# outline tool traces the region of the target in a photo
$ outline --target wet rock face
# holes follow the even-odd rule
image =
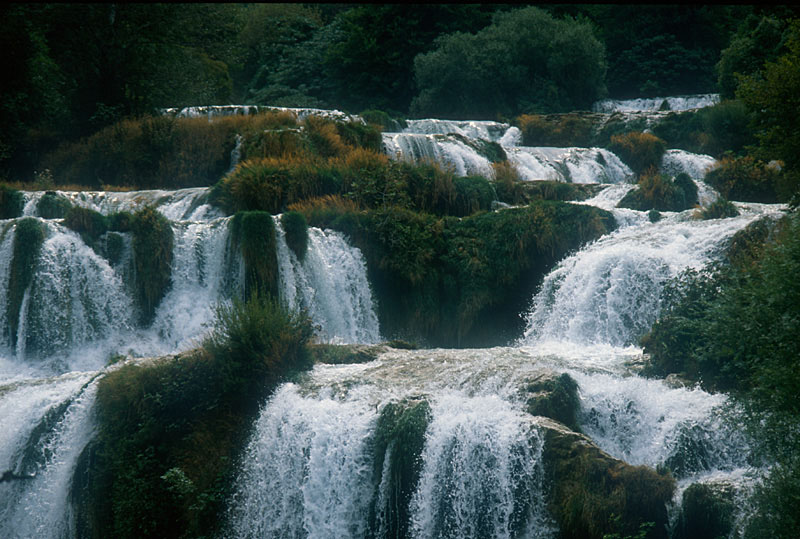
[[[647,466],[631,466],[604,453],[586,436],[573,432],[552,421],[541,419],[540,426],[545,432],[545,443],[542,458],[550,487],[548,507],[560,530],[559,538],[601,538],[610,533],[628,537],[649,529],[648,537],[667,537],[667,515],[666,504],[671,500],[675,487],[675,480],[669,475],[662,475]]]
[[[576,432],[581,432],[577,419],[580,406],[577,383],[566,373],[559,374],[552,371],[546,371],[529,379],[523,386],[524,396],[527,402],[526,411],[532,415],[546,417],[559,422]]]
[[[695,537],[728,537],[734,524],[734,499],[735,491],[733,486],[726,482],[715,482],[711,483],[694,483],[683,492],[681,511],[673,535],[676,539],[687,539]]]

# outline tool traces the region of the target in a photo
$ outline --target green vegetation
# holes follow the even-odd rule
[[[733,492],[722,487],[700,483],[694,483],[684,491],[679,518],[677,523],[675,537],[679,539],[686,539],[694,537],[728,537],[732,531],[734,520],[734,507]]]
[[[219,530],[225,497],[229,492],[236,462],[253,419],[264,399],[282,379],[311,366],[305,346],[313,334],[310,322],[300,315],[288,312],[276,302],[262,297],[254,297],[246,303],[235,301],[232,306],[219,306],[214,328],[201,349],[179,356],[126,365],[106,375],[100,383],[98,393],[99,432],[97,440],[81,458],[81,477],[76,496],[86,518],[87,537],[207,537]]]
[[[382,408],[378,421],[374,443],[374,450],[376,457],[374,461],[374,473],[379,474],[384,470],[388,471],[390,485],[388,498],[384,502],[386,507],[373,507],[370,515],[373,526],[378,512],[392,508],[384,514],[387,537],[407,537],[410,518],[409,504],[418,482],[421,469],[421,456],[425,441],[425,432],[431,419],[430,405],[426,400],[409,398],[397,403],[390,403]],[[390,459],[389,467],[384,464],[385,459]],[[377,491],[373,499],[380,500]]]
[[[722,218],[735,217],[739,215],[738,209],[729,201],[723,198],[719,198],[699,212],[699,217],[704,220],[711,219],[717,219]]]
[[[774,203],[778,201],[777,193],[782,187],[783,174],[778,166],[763,163],[750,156],[724,159],[708,172],[704,179],[707,183],[719,191],[722,196],[733,200],[755,202]]]
[[[51,191],[47,191],[40,199],[37,206],[39,216],[46,219],[53,219],[64,218],[66,214],[72,206],[68,199],[59,195]]]
[[[800,271],[800,220],[796,212],[788,215],[778,228],[764,223],[753,224],[734,238],[729,256],[731,264],[687,272],[666,289],[661,317],[642,342],[651,359],[648,372],[661,376],[674,372],[701,383],[707,389],[729,391],[736,395],[752,414],[751,428],[767,459],[777,464],[754,498],[758,510],[747,531],[752,537],[783,537],[797,526],[794,508],[800,493],[797,480],[800,464],[796,454],[797,440],[796,427],[800,413],[797,397],[800,386],[797,365],[800,350],[796,337],[800,322],[800,289],[794,276]]]
[[[569,19],[557,19],[535,6],[494,15],[492,24],[474,34],[456,33],[440,38],[433,50],[414,59],[414,71],[419,91],[411,106],[411,113],[418,116],[434,115],[444,118],[481,119],[525,113],[586,109],[605,92],[604,79],[606,69],[603,44],[595,37],[592,27],[588,22]]]
[[[19,316],[25,294],[31,285],[33,280],[36,265],[40,250],[45,238],[45,227],[40,221],[34,218],[25,218],[16,222],[12,258],[9,271],[8,289],[6,303],[7,336],[10,343],[15,347],[17,340],[17,332],[19,325]]]
[[[655,172],[655,169],[651,169],[640,176],[637,187],[627,193],[616,207],[635,209],[641,211],[655,210],[660,211],[682,211],[693,207],[698,203],[697,186],[687,174],[681,173],[674,178]]]
[[[665,142],[652,134],[640,132],[630,132],[623,135],[612,135],[608,148],[632,169],[635,174],[641,175],[650,168],[658,168],[666,149]]]
[[[260,211],[237,212],[232,221],[231,228],[232,243],[240,250],[244,265],[245,277],[245,297],[270,295],[277,296],[278,290],[278,264],[275,237],[275,227],[273,219],[269,213]]]
[[[574,379],[565,373],[560,375],[540,377],[527,383],[524,389],[527,397],[527,411],[532,415],[548,417],[563,424],[575,432],[581,432],[578,420],[578,414],[580,410],[580,399],[578,395],[578,386]]]
[[[543,459],[548,479],[552,482],[549,507],[559,527],[559,537],[568,538],[640,537],[639,532],[652,528],[652,537],[666,537],[667,512],[666,505],[670,500],[675,488],[675,480],[669,475],[662,475],[644,466],[631,466],[610,457],[591,444],[585,443],[578,434],[553,428],[546,431]]]
[[[295,254],[300,261],[303,261],[308,247],[308,226],[305,218],[300,212],[289,211],[281,215],[281,222],[285,235],[287,245]]]
[[[24,203],[24,199],[22,193],[3,184],[0,184],[0,219],[9,219],[18,217],[22,215]]]
[[[146,207],[134,214],[131,228],[133,235],[132,245],[134,258],[135,286],[135,297],[141,310],[141,323],[146,326],[150,324],[154,318],[156,309],[171,284],[171,267],[173,256],[173,234],[171,223],[156,210],[150,207]]]
[[[575,146],[588,147],[593,145],[593,138],[594,126],[592,120],[583,115],[575,113],[561,114],[537,115],[525,114],[517,117],[515,122],[521,132],[523,146],[545,146],[566,147]]]
[[[378,300],[381,329],[384,335],[442,346],[482,346],[507,343],[522,331],[519,313],[545,273],[569,251],[608,232],[614,225],[612,215],[596,208],[549,201],[536,201],[527,207],[473,215],[465,218],[439,217],[395,207],[378,210],[360,210],[340,198],[330,197],[294,205],[292,208],[304,214],[310,225],[336,229],[346,234],[365,256],[371,284]]]

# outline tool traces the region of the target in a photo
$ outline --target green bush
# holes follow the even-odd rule
[[[231,230],[232,244],[240,251],[244,265],[245,273],[244,293],[246,299],[255,296],[278,296],[278,265],[275,234],[275,225],[270,213],[258,211],[249,212],[238,212],[234,217],[231,224]]]
[[[218,306],[213,329],[204,342],[205,349],[144,363],[128,364],[107,374],[99,383],[97,399],[98,436],[80,458],[73,499],[79,498],[83,516],[89,515],[91,536],[128,538],[149,537],[213,537],[219,534],[242,446],[263,401],[283,378],[311,366],[306,346],[313,332],[306,317],[290,312],[274,301],[254,296],[250,301]]]
[[[294,211],[289,211],[281,215],[281,222],[285,235],[287,245],[295,254],[300,261],[304,260],[308,245],[308,227],[306,219],[301,213]]]
[[[9,271],[8,289],[6,303],[7,337],[12,346],[16,346],[20,311],[25,293],[31,285],[40,251],[45,238],[45,229],[43,224],[35,218],[23,218],[16,223],[12,258]]]
[[[107,232],[109,226],[107,217],[96,211],[78,206],[73,206],[65,213],[63,224],[68,228],[80,234],[84,242],[90,246],[94,246],[100,237]]]
[[[18,217],[22,215],[24,203],[24,199],[22,193],[3,184],[0,184],[0,219],[9,219]]]
[[[658,173],[651,169],[640,176],[637,187],[627,193],[617,205],[617,207],[633,209],[641,211],[655,210],[660,211],[682,211],[690,208],[698,203],[697,186],[687,174],[681,173],[674,178]]]
[[[738,216],[739,212],[731,202],[723,198],[719,198],[707,207],[702,209],[700,213],[700,218],[705,220],[712,219],[716,219],[734,217]]]
[[[566,253],[610,230],[614,225],[610,214],[592,207],[539,200],[527,207],[472,215],[460,219],[413,212],[397,207],[378,210],[360,211],[340,205],[325,206],[325,200],[314,204],[298,205],[294,208],[303,212],[311,225],[336,229],[348,235],[365,256],[371,282],[378,300],[378,313],[383,335],[442,346],[483,346],[504,344],[519,337],[524,323],[518,315],[544,274]]]
[[[713,168],[707,172],[704,181],[719,191],[722,196],[731,200],[754,202],[774,203],[778,201],[777,191],[781,176],[781,172],[778,167],[770,166],[749,156],[738,158],[725,158]]]
[[[306,347],[313,335],[313,328],[309,318],[303,313],[291,312],[277,300],[254,293],[244,302],[235,297],[231,305],[223,304],[217,307],[214,327],[203,343],[203,347],[215,358],[221,381],[222,392],[226,399],[241,400],[242,405],[257,409],[266,387],[273,387],[281,378],[294,371],[305,370],[312,366],[311,357]]]
[[[165,217],[152,207],[145,207],[134,214],[132,227],[133,239],[132,244],[134,259],[135,281],[135,297],[141,310],[141,323],[148,326],[154,318],[156,309],[166,293],[171,284],[171,266],[173,258],[173,245],[174,239],[171,223]]]
[[[47,219],[58,219],[63,218],[72,206],[69,200],[64,197],[60,196],[54,192],[48,190],[40,199],[37,205],[37,211],[40,217]]]
[[[491,182],[485,178],[480,176],[471,176],[467,177],[457,177],[453,179],[453,183],[456,194],[454,203],[448,214],[458,216],[468,216],[483,210],[484,211],[491,209],[491,204],[497,197],[495,191]]]
[[[365,110],[358,115],[368,124],[380,127],[382,131],[396,132],[401,130],[407,126],[405,119],[401,118],[394,118],[386,112],[379,110]]]
[[[517,118],[515,123],[520,128],[523,146],[543,146],[566,147],[576,146],[587,147],[592,145],[594,127],[590,119],[575,113],[567,113],[565,114],[537,115],[522,115]]]
[[[613,135],[607,148],[619,156],[638,176],[653,166],[657,169],[666,150],[666,143],[656,136],[648,133],[636,132],[630,132],[623,135]]]

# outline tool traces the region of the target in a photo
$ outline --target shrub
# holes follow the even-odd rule
[[[63,224],[68,228],[78,233],[86,244],[90,246],[94,246],[99,238],[108,231],[108,218],[96,211],[78,206],[73,206],[65,213]]]
[[[699,217],[704,220],[734,217],[738,216],[739,212],[731,202],[723,198],[719,198],[707,207],[702,209],[700,212]]]
[[[616,207],[635,209],[641,211],[655,210],[660,211],[681,211],[693,207],[698,201],[696,184],[684,173],[679,174],[673,179],[666,175],[657,173],[653,168],[641,175],[637,187],[627,193]]]
[[[479,211],[485,211],[491,209],[491,204],[497,197],[494,189],[490,181],[481,176],[470,176],[468,177],[460,177],[454,178],[453,182],[456,194],[455,200],[452,209],[447,213],[457,216],[466,216],[471,215]]]
[[[774,203],[778,201],[777,188],[780,181],[781,172],[778,167],[770,166],[749,156],[738,158],[724,158],[715,167],[708,171],[704,179],[710,185],[719,191],[722,196],[731,200],[754,202]]]
[[[294,372],[311,367],[306,345],[313,334],[309,320],[300,314],[290,313],[275,301],[253,296],[250,301],[218,306],[212,332],[204,341],[205,348],[181,355],[143,363],[125,365],[103,377],[99,384],[97,397],[98,437],[81,457],[76,474],[74,498],[83,498],[81,505],[91,516],[93,537],[210,537],[219,531],[242,444],[263,401],[279,382]]]
[[[16,223],[12,258],[9,271],[6,305],[6,313],[8,340],[14,347],[16,345],[20,311],[25,294],[33,281],[35,270],[41,247],[45,238],[45,229],[43,224],[35,218],[23,218]]]
[[[405,120],[401,118],[394,118],[384,111],[378,110],[365,110],[358,115],[368,124],[379,127],[384,131],[396,132],[401,130],[406,127],[407,124]]]
[[[231,232],[232,242],[240,251],[243,260],[245,271],[244,295],[246,299],[255,296],[278,296],[278,265],[275,236],[275,225],[270,213],[258,211],[251,212],[238,212],[234,217],[231,224]]]
[[[0,219],[9,219],[18,217],[22,215],[24,203],[24,199],[22,193],[5,185],[0,184]]]
[[[607,148],[617,155],[637,174],[641,174],[651,167],[658,167],[666,150],[666,145],[663,140],[651,134],[640,132],[630,132],[623,135],[613,135]]]
[[[47,191],[40,199],[37,205],[37,211],[40,217],[47,219],[56,219],[63,218],[72,206],[69,200],[51,191]]]
[[[516,125],[520,128],[523,146],[545,146],[564,147],[577,146],[586,147],[592,145],[593,126],[591,120],[580,115],[571,113],[565,114],[537,115],[521,115],[516,120]]]
[[[290,372],[312,367],[311,357],[306,347],[313,335],[313,328],[309,318],[303,313],[291,312],[277,300],[254,292],[245,302],[235,298],[231,304],[222,304],[217,307],[214,327],[203,342],[203,346],[215,359],[219,373],[223,393],[226,399],[233,399],[255,410],[263,397],[265,387],[271,387]]]
[[[166,293],[171,283],[171,266],[173,258],[173,245],[174,239],[171,224],[165,217],[152,207],[145,207],[134,214],[132,227],[133,239],[132,244],[134,259],[135,283],[135,297],[141,310],[141,321],[143,325],[149,325],[154,318],[156,309]]]
[[[308,226],[305,217],[300,213],[296,211],[289,211],[281,215],[281,222],[285,235],[287,245],[295,254],[300,261],[304,260],[307,249],[308,243]]]
[[[513,204],[519,204],[526,200],[524,194],[523,181],[514,165],[507,161],[492,164],[494,175],[494,184],[498,199],[504,203]]]

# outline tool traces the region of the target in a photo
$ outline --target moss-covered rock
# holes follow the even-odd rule
[[[719,482],[713,483],[696,483],[689,486],[683,493],[681,508],[673,535],[674,539],[707,538],[714,538],[729,537],[733,527],[735,506],[734,501],[735,490],[731,484]]]
[[[524,321],[518,314],[528,307],[526,303],[547,271],[567,253],[611,230],[615,225],[611,214],[593,207],[546,201],[537,201],[526,207],[479,214],[464,218],[440,217],[394,208],[377,211],[353,211],[331,201],[320,201],[319,206],[309,204],[302,209],[311,225],[332,228],[347,234],[365,256],[370,281],[378,301],[378,314],[383,334],[391,338],[400,338],[437,346],[486,346],[506,344],[519,337],[524,329]]]
[[[278,297],[278,271],[277,248],[275,238],[275,226],[271,213],[259,211],[249,212],[238,212],[234,217],[231,224],[232,228],[231,232],[232,244],[240,251],[245,269],[245,298],[255,295]]]
[[[303,261],[308,247],[308,227],[306,219],[301,213],[294,211],[291,211],[281,214],[281,224],[284,231],[287,245],[295,254],[300,261]]]
[[[645,211],[653,210],[662,211],[682,211],[694,207],[698,202],[698,191],[696,185],[686,173],[680,173],[674,178],[651,170],[641,175],[636,187],[627,193],[617,205],[617,207]]]
[[[320,363],[337,365],[340,364],[350,364],[365,363],[373,361],[383,352],[387,350],[386,346],[380,345],[360,345],[356,344],[346,345],[320,344],[309,345],[309,350],[314,361]]]
[[[575,433],[554,422],[540,417],[540,427],[544,429],[545,443],[542,458],[550,487],[549,508],[559,527],[559,537],[570,539],[603,538],[607,533],[622,536],[634,536],[652,524],[648,537],[667,538],[667,503],[671,501],[675,486],[674,479],[644,466],[632,466],[613,458],[600,450],[585,436]]]
[[[370,520],[374,529],[374,523],[380,516],[387,532],[386,537],[408,537],[409,514],[409,504],[418,482],[422,464],[421,456],[425,441],[425,433],[432,417],[429,403],[424,398],[407,398],[400,402],[387,404],[381,411],[378,421],[374,443],[374,473],[382,479],[375,488],[380,488],[380,483],[386,481],[389,485],[383,507],[373,506],[370,513]],[[372,499],[381,500],[377,492]],[[382,472],[388,473],[389,477],[381,477]]]
[[[18,217],[22,215],[24,204],[24,199],[22,193],[15,189],[9,187],[3,184],[0,184],[0,219],[10,219]]]
[[[723,198],[719,198],[707,207],[702,209],[699,214],[699,218],[704,220],[713,219],[717,219],[735,217],[739,215],[738,209],[729,201]]]
[[[558,374],[552,371],[545,371],[526,380],[522,388],[523,396],[527,404],[526,411],[532,415],[547,417],[562,423],[573,431],[580,432],[578,417],[580,406],[580,400],[578,396],[578,384],[566,373]]]
[[[612,136],[608,148],[613,152],[638,175],[650,168],[657,168],[666,150],[666,145],[664,141],[652,134],[641,132],[630,132],[623,135]]]
[[[9,271],[8,291],[6,301],[6,315],[7,325],[5,329],[8,339],[12,346],[16,346],[20,312],[25,294],[32,283],[40,250],[45,238],[45,228],[41,221],[34,218],[23,218],[16,223],[12,258]]]
[[[171,284],[171,271],[174,237],[170,221],[153,208],[147,207],[135,213],[132,228],[133,237],[132,244],[134,260],[135,282],[135,297],[141,310],[141,321],[142,325],[148,325],[152,322],[157,308]]]
[[[48,191],[39,199],[37,206],[37,212],[40,217],[48,219],[58,219],[63,218],[72,206],[71,202],[67,198],[57,194],[56,192]]]

